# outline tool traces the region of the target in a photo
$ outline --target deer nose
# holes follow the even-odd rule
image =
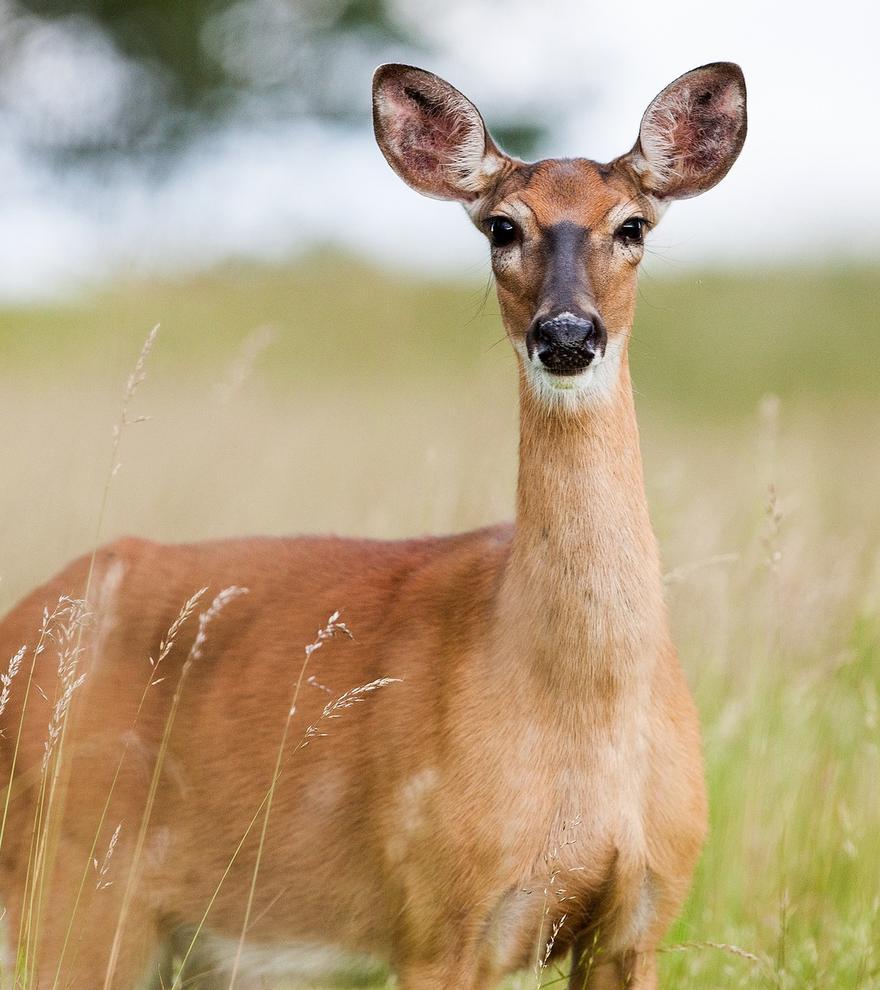
[[[599,315],[578,315],[567,311],[535,320],[527,335],[527,348],[530,357],[536,356],[547,370],[556,375],[573,375],[584,371],[592,362],[600,350],[604,351],[607,336]]]

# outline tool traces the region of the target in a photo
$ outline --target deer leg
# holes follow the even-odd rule
[[[588,960],[580,959],[573,964],[568,985],[570,990],[657,990],[657,960],[653,952],[628,952],[622,957],[591,964]]]
[[[461,960],[451,960],[447,962],[415,963],[401,968],[398,974],[398,985],[401,990],[477,990],[477,977],[472,967],[462,965]]]
[[[628,952],[617,958],[608,960],[597,960],[589,951],[589,945],[577,941],[573,949],[572,958],[572,966],[569,979],[569,990],[656,990],[657,982],[656,954],[652,951],[640,952]]]
[[[50,990],[59,986],[69,990],[98,990],[105,984],[110,960],[109,949],[117,917],[109,912],[101,916],[95,911],[70,935],[67,931],[67,917],[62,912],[53,917],[49,911],[40,919],[39,943],[36,957],[26,965],[25,981],[36,990]],[[122,939],[115,954],[110,986],[115,990],[136,990],[158,965],[156,950],[159,939],[151,917],[147,912],[133,911],[130,916],[131,929]],[[17,920],[12,913],[11,919],[14,924]]]
[[[656,990],[658,980],[656,951],[652,949],[644,951],[632,951],[624,955],[618,963],[623,981],[620,985],[630,990]]]
[[[230,983],[231,975],[227,968],[221,966],[209,951],[198,942],[191,947],[192,934],[189,929],[180,929],[169,935],[166,940],[161,960],[148,985],[148,990],[169,990],[174,986],[183,990],[227,990]],[[243,986],[242,980],[238,980],[237,985]]]
[[[106,985],[115,990],[135,990],[158,965],[159,930],[152,907],[136,898],[129,900],[125,924],[119,925],[128,863],[124,841],[119,843],[110,861],[110,882],[93,870],[88,847],[64,836],[60,837],[53,865],[32,893],[25,879],[17,877],[11,889],[7,888],[7,928],[12,956],[19,959],[21,982],[36,990],[99,990]]]

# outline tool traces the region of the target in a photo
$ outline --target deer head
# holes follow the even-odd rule
[[[721,181],[739,154],[746,135],[746,90],[741,68],[731,63],[713,63],[683,74],[656,96],[644,113],[636,143],[630,151],[605,165],[583,158],[523,162],[506,155],[492,139],[477,108],[454,87],[430,72],[399,64],[382,65],[375,73],[373,88],[374,127],[378,144],[392,168],[408,185],[429,197],[459,201],[488,240],[504,325],[517,354],[524,378],[542,399],[564,405],[612,396],[619,380],[634,312],[637,271],[647,237],[671,200],[695,196]]]

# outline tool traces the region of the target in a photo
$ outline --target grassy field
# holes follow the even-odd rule
[[[712,832],[688,906],[669,937],[663,960],[664,987],[880,989],[880,355],[876,314],[880,270],[832,269],[644,279],[632,348],[650,501],[663,551],[675,638],[701,709],[711,792]],[[166,539],[191,539],[232,533],[325,531],[391,537],[468,528],[509,516],[513,505],[516,441],[514,361],[486,286],[405,281],[326,256],[290,270],[231,269],[179,283],[131,284],[62,305],[0,311],[3,463],[0,609],[93,541],[128,532]],[[106,513],[99,519],[122,388],[150,326],[162,326],[131,413],[151,418],[125,428]]]

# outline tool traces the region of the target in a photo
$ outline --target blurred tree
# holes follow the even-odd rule
[[[31,148],[64,160],[174,151],[204,128],[237,118],[252,122],[306,116],[337,121],[364,120],[369,101],[362,80],[379,61],[419,56],[428,45],[399,14],[393,0],[0,0],[0,125],[16,129],[16,137]],[[543,133],[532,121],[514,120],[495,130],[515,153],[526,154]]]

